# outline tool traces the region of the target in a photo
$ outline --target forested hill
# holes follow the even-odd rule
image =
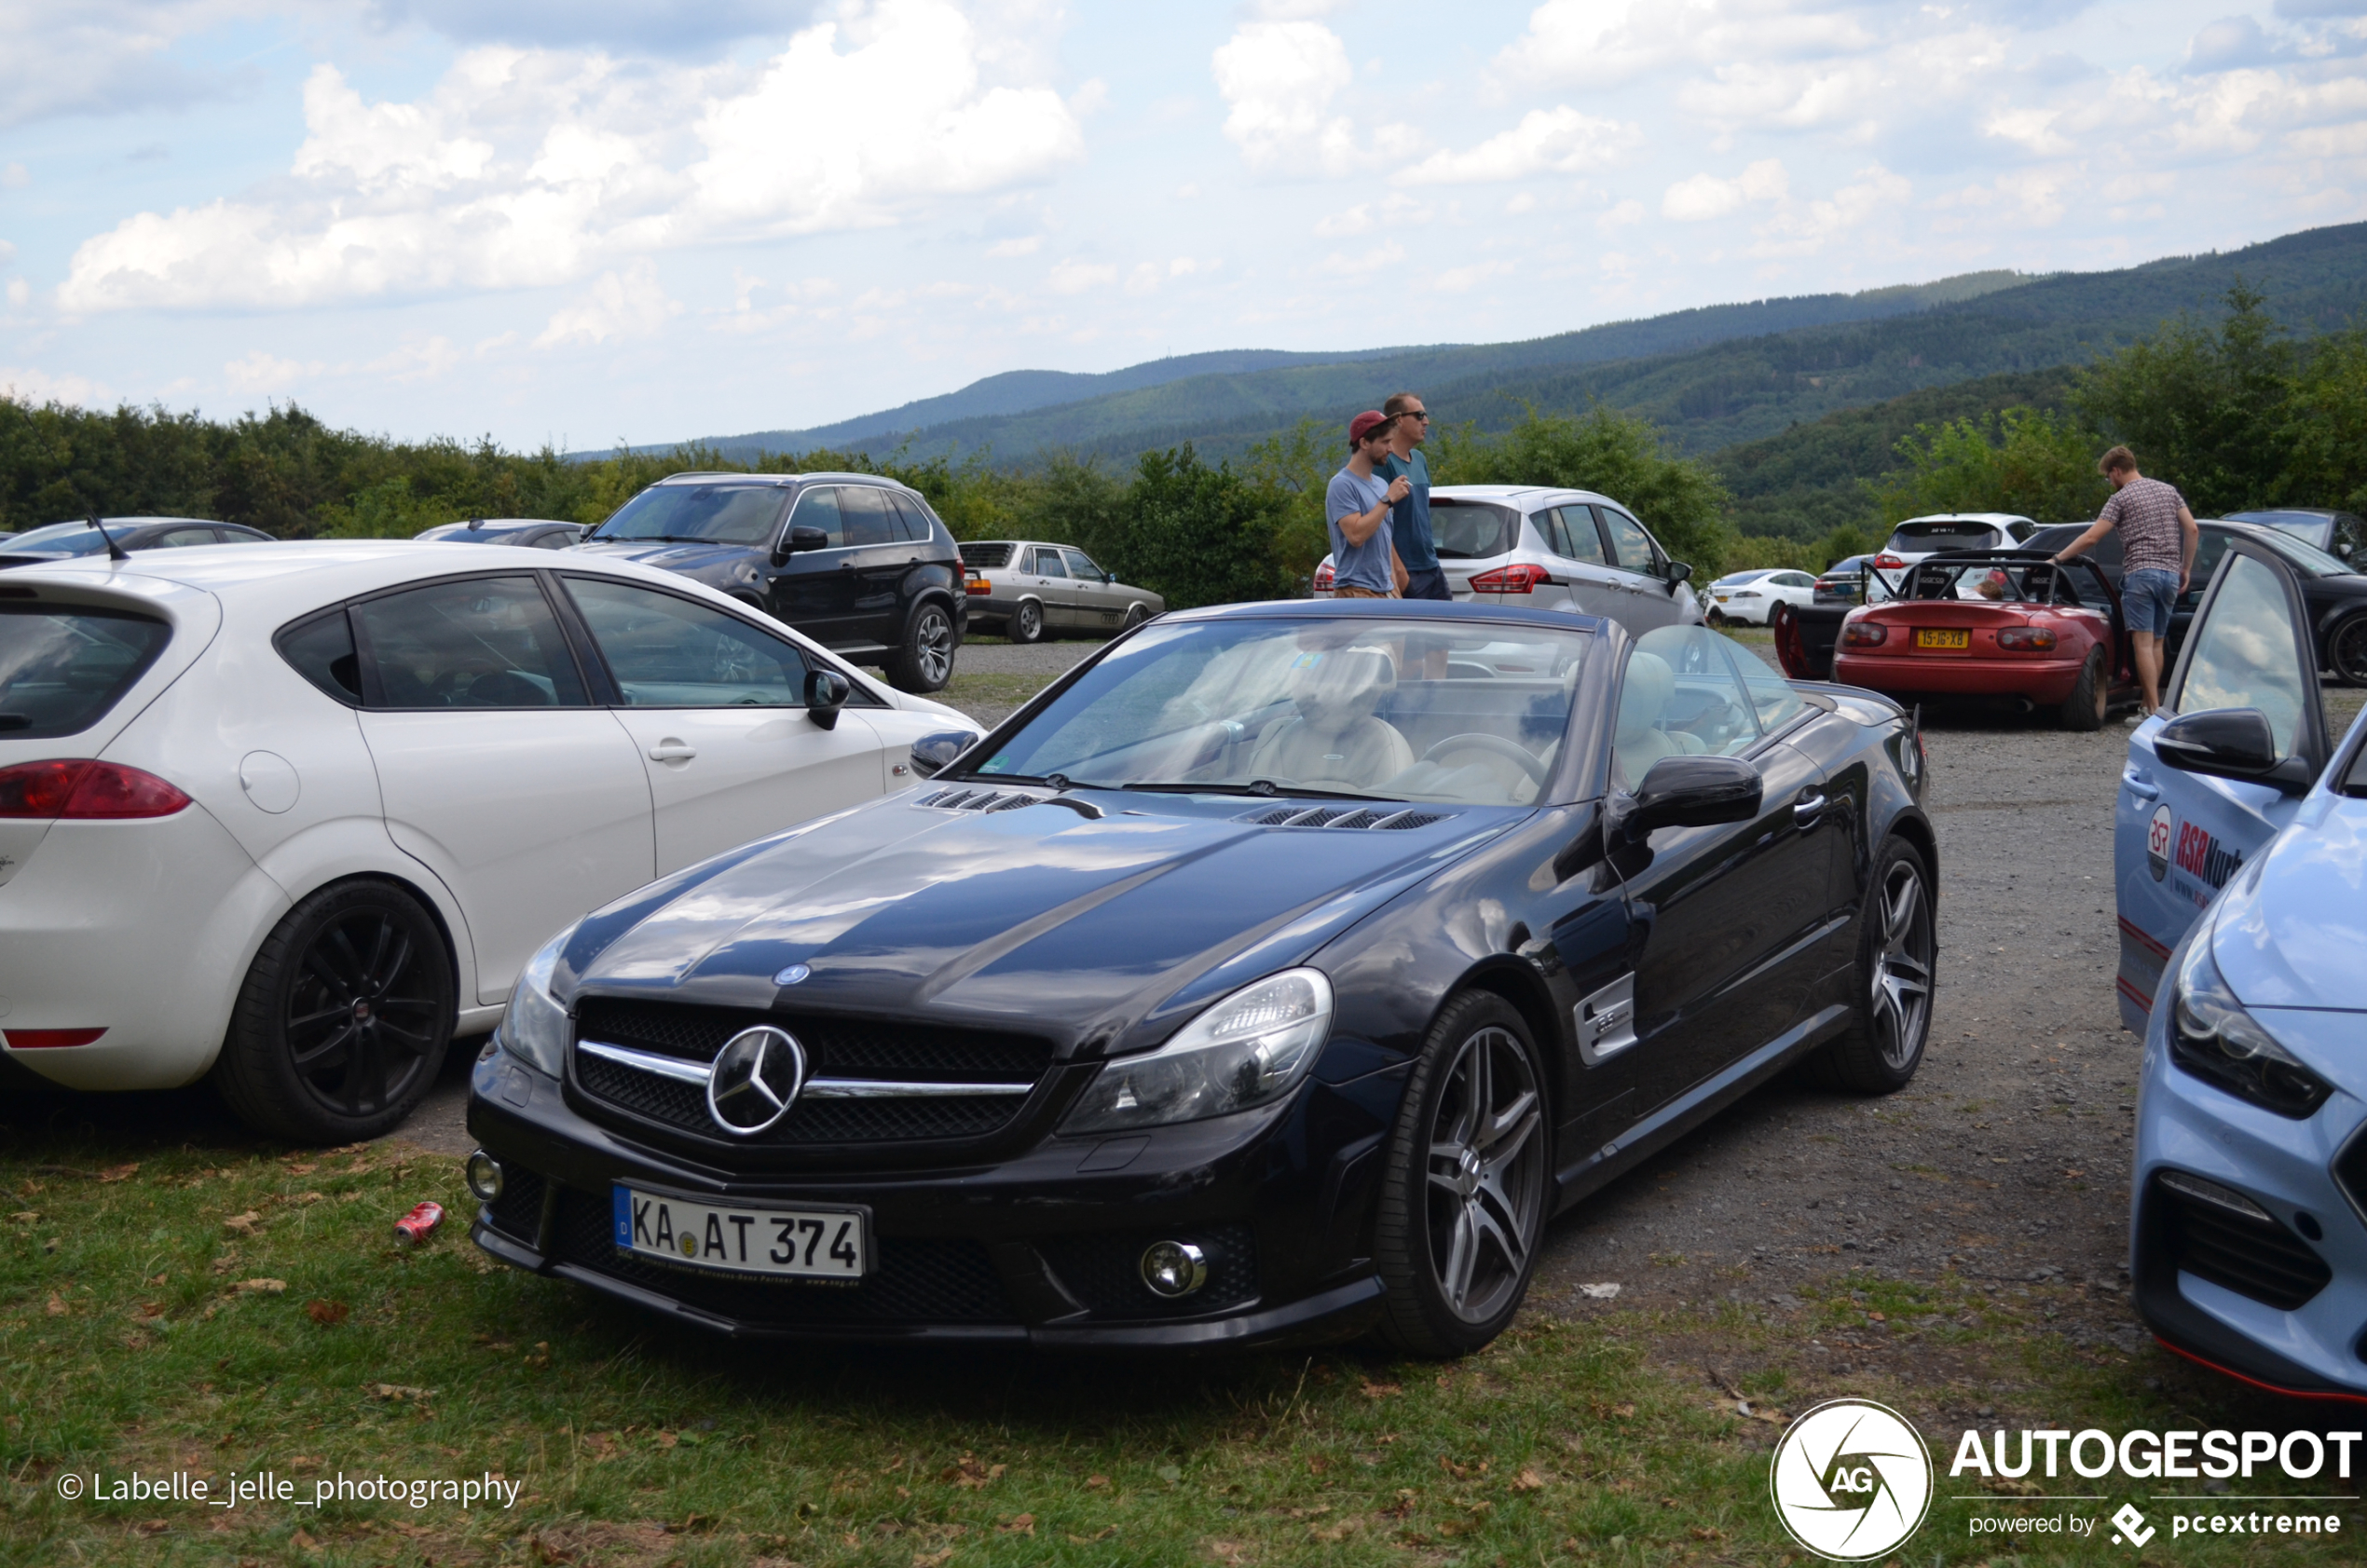
[[[1722,307],[1516,344],[1422,348],[1362,359],[1197,375],[1020,412],[943,421],[897,438],[915,457],[986,451],[1006,464],[1060,449],[1130,461],[1138,452],[1192,442],[1210,457],[1241,455],[1255,441],[1305,416],[1341,421],[1397,388],[1416,388],[1443,420],[1501,430],[1526,409],[1575,412],[1595,398],[1656,420],[1683,450],[1699,453],[1757,440],[1831,413],[1997,374],[2027,374],[2086,361],[2187,311],[2215,318],[2225,291],[2239,277],[2266,294],[2285,324],[2306,333],[2344,324],[2367,306],[2367,224],[2307,231],[2228,252],[2173,258],[2117,271],[2052,276],[1934,303],[1918,298],[1898,310],[1765,331],[1769,311],[1813,312],[1853,295]]]
[[[1341,352],[1224,351],[1163,359],[1100,375],[1023,370],[987,377],[957,391],[826,426],[704,438],[692,443],[738,461],[773,452],[841,449],[925,429],[933,443],[941,431],[1048,408],[1062,408],[1196,379],[1226,388],[1247,382],[1248,405],[1263,410],[1274,400],[1257,382],[1259,373],[1291,369],[1311,373],[1293,379],[1282,400],[1295,404],[1361,396],[1382,361],[1389,375],[1469,375],[1544,366],[1598,363],[1693,348],[1722,341],[1818,325],[1882,319],[1967,299],[2028,281],[2024,274],[1994,270],[1854,293],[1788,297],[1691,309],[1514,343],[1392,348]],[[670,452],[671,445],[629,447],[636,454]]]

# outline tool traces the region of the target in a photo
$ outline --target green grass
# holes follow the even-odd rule
[[[1794,1314],[1765,1318],[1738,1305],[1608,1314],[1543,1301],[1486,1354],[1443,1368],[1343,1348],[1216,1361],[1060,1361],[1011,1354],[727,1344],[493,1264],[470,1247],[457,1162],[386,1145],[335,1154],[275,1155],[235,1140],[192,1145],[30,1137],[0,1166],[12,1217],[0,1229],[0,1563],[1777,1563],[1796,1557],[1765,1503],[1771,1413],[1843,1392],[1890,1398],[1917,1421],[1945,1460],[1957,1433],[1932,1402],[2011,1404],[2018,1425],[2263,1425],[2224,1411],[2226,1386],[2185,1380],[2160,1357],[2074,1354],[2039,1329],[2068,1290],[1973,1297],[1952,1280],[1909,1285],[1841,1275]],[[276,1471],[303,1495],[338,1471],[435,1479],[497,1473],[523,1488],[513,1509],[336,1502],[321,1508],[65,1502],[59,1476],[133,1470]],[[1866,1327],[1874,1311],[1923,1344],[1981,1359],[1979,1389],[2013,1384],[2013,1398],[1829,1375],[1808,1341]],[[1963,1505],[1939,1503],[1903,1562],[1982,1562],[1993,1548],[1967,1537]],[[417,1251],[393,1244],[390,1221],[422,1196],[452,1210],[440,1235]],[[2260,1561],[2220,1540],[2180,1545],[2178,1562]],[[2278,1561],[2341,1562],[2351,1548],[2279,1544]]]

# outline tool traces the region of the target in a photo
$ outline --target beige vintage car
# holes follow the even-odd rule
[[[966,575],[971,631],[999,633],[1020,644],[1065,634],[1109,635],[1164,612],[1165,601],[1154,592],[1120,584],[1078,548],[1037,541],[967,541],[959,546]]]

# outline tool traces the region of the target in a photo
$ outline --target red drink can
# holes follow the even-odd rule
[[[440,1223],[445,1212],[441,1205],[428,1200],[419,1204],[395,1223],[394,1230],[398,1240],[415,1245],[423,1242]]]

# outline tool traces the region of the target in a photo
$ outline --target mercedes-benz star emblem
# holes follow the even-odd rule
[[[773,977],[774,985],[786,987],[800,984],[809,977],[812,972],[809,966],[803,963],[794,963],[781,970]]]
[[[789,1111],[803,1086],[807,1067],[804,1052],[794,1037],[775,1027],[760,1026],[739,1032],[726,1043],[710,1068],[706,1098],[712,1119],[727,1133],[740,1137],[753,1136],[773,1126]]]

